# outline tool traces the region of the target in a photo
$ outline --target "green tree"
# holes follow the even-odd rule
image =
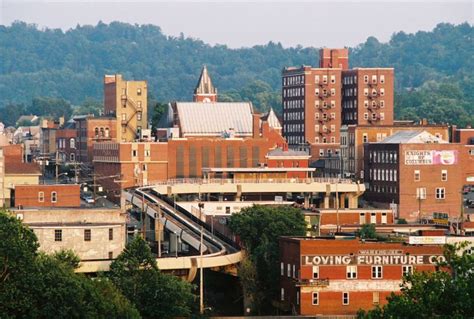
[[[163,115],[166,113],[168,106],[168,105],[169,104],[156,102],[156,103],[153,107],[152,117],[151,119],[152,127],[152,131],[153,135],[154,135],[158,126],[158,124]]]
[[[140,237],[135,237],[127,246],[123,252],[111,264],[110,269],[109,278],[136,307],[143,318],[172,318],[181,316],[184,317],[191,315],[191,308],[194,298],[191,285],[174,276],[163,274],[158,270],[155,260],[147,243]]]
[[[104,108],[103,104],[95,99],[91,98],[87,98],[80,104],[82,105],[76,106],[73,110],[73,114],[76,115],[87,115],[92,114],[90,115],[98,116],[102,114],[104,109]]]
[[[444,254],[446,261],[439,264],[440,270],[432,272],[416,272],[405,277],[399,294],[392,293],[388,299],[388,303],[382,307],[378,307],[367,312],[359,311],[358,317],[371,319],[386,318],[394,319],[399,318],[472,318],[474,311],[474,256],[468,250],[462,250],[467,246],[466,242],[461,244],[445,245]]]
[[[111,314],[119,318],[139,318],[138,313],[128,301],[115,290],[115,293],[105,294],[105,290],[95,285],[93,281],[83,275],[74,273],[74,268],[77,258],[72,252],[60,252],[52,256],[37,252],[38,246],[36,237],[33,232],[26,227],[18,220],[4,211],[0,211],[0,312],[2,318],[49,318],[53,315],[59,318],[108,318]],[[110,285],[109,290],[114,290]]]
[[[243,263],[239,270],[244,291],[254,303],[254,308],[257,313],[272,313],[275,302],[278,298],[278,283],[274,278],[278,278],[279,270],[279,237],[284,236],[301,236],[305,234],[306,226],[303,215],[299,209],[283,206],[273,207],[256,205],[251,207],[243,209],[241,213],[232,215],[229,224],[230,229],[239,236],[248,254],[249,261]]]
[[[358,232],[359,237],[363,239],[373,239],[377,238],[377,234],[376,229],[374,224],[364,224],[360,229]]]

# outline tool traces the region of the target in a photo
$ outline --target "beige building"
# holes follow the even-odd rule
[[[115,75],[105,75],[104,80],[104,108],[106,116],[113,116],[117,118],[116,128],[117,136],[117,141],[126,142],[131,142],[141,137],[143,130],[147,129],[147,81],[127,81],[123,80],[121,75],[117,74]]]
[[[39,210],[13,210],[12,214],[23,221],[36,234],[41,250],[47,253],[52,253],[64,249],[68,249],[72,250],[79,256],[82,261],[111,259],[115,258],[121,253],[125,246],[126,236],[126,215],[119,209],[41,209]]]

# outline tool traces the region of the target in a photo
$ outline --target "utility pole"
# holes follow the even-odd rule
[[[203,276],[203,236],[202,215],[202,208],[204,207],[204,203],[200,202],[199,202],[198,206],[199,206],[200,219],[201,223],[200,230],[200,315],[204,314],[204,295]]]
[[[59,154],[57,150],[56,149],[55,160],[55,183],[58,184],[59,167],[58,161],[59,159]]]
[[[142,199],[141,204],[142,202],[141,208],[142,226],[142,236],[145,241],[146,239],[146,217],[145,208],[144,197],[144,193],[142,189],[141,193],[142,195]]]
[[[336,213],[337,223],[336,234],[339,230],[339,201],[338,188],[338,184],[339,180],[337,180],[336,183],[336,190],[335,188],[336,194]]]
[[[157,219],[158,223],[157,224],[155,227],[157,226],[158,230],[158,257],[161,258],[161,214],[161,205],[159,205],[158,208],[158,215]]]

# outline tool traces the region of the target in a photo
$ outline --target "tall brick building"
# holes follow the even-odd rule
[[[105,75],[104,80],[104,105],[105,115],[117,118],[116,125],[117,141],[130,142],[135,140],[141,136],[143,130],[148,128],[147,115],[147,81],[125,81],[120,74],[114,75]]]
[[[466,159],[462,154],[467,153],[465,145],[450,143],[425,131],[418,131],[401,131],[379,142],[364,144],[366,157],[364,172],[364,179],[368,186],[364,196],[366,200],[387,207],[391,204],[396,204],[398,217],[411,221],[433,217],[434,213],[445,213],[451,218],[460,217],[462,200],[461,191],[466,179],[466,173],[459,167],[464,167]]]
[[[340,150],[340,132],[342,124],[387,125],[393,125],[393,98],[394,70],[390,68],[363,68],[349,69],[347,49],[321,49],[319,68],[304,66],[298,68],[292,67],[285,68],[282,73],[283,130],[283,134],[291,147],[306,147],[310,149],[313,160],[326,157],[339,156]]]

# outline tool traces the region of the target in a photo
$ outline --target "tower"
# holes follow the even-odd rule
[[[198,83],[194,91],[193,102],[217,102],[217,89],[213,85],[210,77],[207,70],[207,68],[204,64]]]

